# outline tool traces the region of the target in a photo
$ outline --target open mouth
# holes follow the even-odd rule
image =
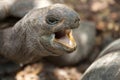
[[[55,37],[54,41],[62,45],[68,49],[75,49],[76,47],[76,43],[74,39],[72,34],[72,30],[70,29],[66,30],[64,30],[56,32],[55,33]]]

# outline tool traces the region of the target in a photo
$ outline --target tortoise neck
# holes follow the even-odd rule
[[[21,28],[14,29],[16,28],[12,27],[10,28],[8,28],[0,31],[0,48],[1,46],[0,50],[0,54],[4,56],[13,60],[16,60],[17,62],[17,57],[19,60],[19,55],[20,57],[21,53],[24,53],[28,50],[26,49],[25,46],[26,42],[25,41],[25,35],[21,35],[25,33],[21,33],[21,30],[22,32]],[[27,50],[23,50],[25,49]]]

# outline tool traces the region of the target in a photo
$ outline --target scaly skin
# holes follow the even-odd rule
[[[42,58],[43,57],[51,55],[58,55],[67,54],[75,50],[76,46],[77,45],[73,44],[75,42],[72,42],[72,45],[68,46],[65,45],[58,42],[62,42],[56,40],[56,34],[54,33],[60,32],[64,32],[64,35],[60,37],[58,38],[61,40],[61,37],[65,37],[67,36],[64,36],[69,34],[65,31],[69,31],[69,33],[72,33],[68,30],[76,28],[79,26],[79,16],[76,12],[64,5],[60,4],[56,4],[48,7],[38,9],[34,9],[32,10],[27,14],[19,21],[12,27],[0,30],[0,54],[14,61],[24,64],[30,63],[38,60]],[[68,38],[70,41],[69,37]],[[66,42],[65,44],[67,44]]]

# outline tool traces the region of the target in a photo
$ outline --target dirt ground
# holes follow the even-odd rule
[[[80,15],[81,21],[83,20],[86,21],[91,21],[95,23],[96,25],[96,32],[97,30],[96,36],[96,40],[95,44],[93,48],[94,48],[89,59],[87,59],[80,63],[76,65],[72,66],[68,66],[60,67],[51,63],[45,62],[46,61],[41,62],[37,62],[23,67],[21,70],[17,71],[17,73],[5,74],[7,75],[2,76],[0,80],[80,80],[81,77],[84,72],[95,59],[97,56],[101,51],[104,48],[110,43],[116,39],[119,38],[120,34],[119,32],[120,30],[120,8],[119,4],[118,4],[113,0],[66,0],[65,2],[76,10]]]

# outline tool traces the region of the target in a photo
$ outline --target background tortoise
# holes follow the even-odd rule
[[[103,50],[96,61],[92,63],[92,64],[85,72],[81,80],[120,80],[120,70],[119,72],[120,68],[120,57],[119,59],[120,55],[120,39],[117,40],[111,43],[108,47]]]
[[[32,9],[36,8],[40,8],[48,6],[55,3],[62,3],[65,1],[61,0],[56,1],[58,0],[10,0],[12,1],[6,0],[1,0],[0,3],[1,4],[0,7],[0,19],[3,19],[9,16],[12,16],[21,18]]]
[[[116,40],[112,42],[104,49],[102,51],[95,61],[90,66],[85,72],[80,80],[120,80],[120,61],[119,63],[120,59],[120,41],[119,36],[118,36],[117,40]],[[120,8],[120,1],[118,0],[113,0],[116,2],[115,6],[116,4],[119,11]],[[118,32],[114,35],[119,35],[119,31]],[[118,22],[119,24],[119,19]]]

